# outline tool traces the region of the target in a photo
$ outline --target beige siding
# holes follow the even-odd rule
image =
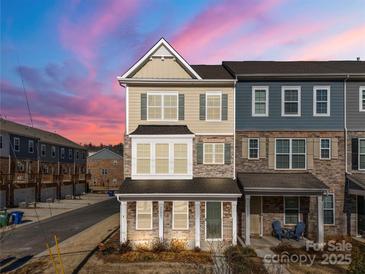
[[[233,103],[234,89],[227,87],[222,88],[214,87],[167,87],[159,88],[155,87],[151,88],[147,87],[129,87],[129,111],[128,115],[129,119],[129,133],[133,131],[141,124],[174,124],[187,125],[192,132],[197,133],[209,133],[207,134],[216,133],[218,134],[223,133],[229,133],[233,135],[234,128],[233,109],[234,111]],[[161,92],[174,91],[185,95],[185,120],[175,121],[174,122],[152,121],[141,120],[140,117],[141,101],[140,103],[142,93],[153,92]],[[224,94],[228,94],[228,120],[217,122],[204,121],[199,119],[199,94],[213,91],[220,91]]]
[[[165,59],[157,58],[152,58],[152,59],[147,61],[147,62],[140,70],[135,73],[132,78],[150,78],[179,79],[179,78],[190,79],[192,78],[176,60],[172,58],[163,58]]]

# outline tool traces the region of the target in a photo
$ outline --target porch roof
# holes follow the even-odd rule
[[[346,174],[346,178],[348,182],[349,193],[352,194],[357,195],[361,195],[365,196],[365,173],[361,174]]]
[[[237,185],[236,181],[230,178],[194,178],[190,180],[133,180],[130,178],[126,178],[121,187],[119,193],[116,194],[120,200],[187,200],[235,200],[242,195]]]
[[[129,135],[193,135],[194,133],[190,131],[190,129],[186,126],[188,125],[139,125],[136,130],[135,130]]]
[[[238,173],[238,181],[242,188],[245,195],[264,195],[268,196],[270,195],[274,196],[291,195],[321,195],[330,189],[320,180],[311,173],[281,173]]]

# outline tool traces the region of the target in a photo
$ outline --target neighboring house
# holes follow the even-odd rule
[[[347,147],[346,190],[349,206],[346,207],[348,221],[347,222],[349,232],[354,236],[365,235],[365,79],[354,81],[348,80],[346,83],[346,121],[345,130],[347,137]]]
[[[191,66],[162,38],[134,65],[117,80],[126,87],[126,129],[124,141],[124,170],[126,178],[117,197],[121,204],[120,236],[122,242],[129,240],[135,243],[152,241],[156,239],[165,240],[179,239],[185,241],[191,247],[209,248],[211,244],[220,241],[227,244],[237,244],[237,199],[242,196],[235,181],[234,152],[234,90],[235,80],[221,65],[213,66]]]
[[[190,65],[162,38],[155,46],[122,76],[117,78],[126,88],[126,126],[124,164],[125,180],[117,197],[121,204],[121,241],[130,240],[136,242],[177,238],[186,240],[192,245],[206,248],[212,240],[219,240],[229,244],[236,244],[237,234],[243,237],[248,245],[252,236],[271,235],[273,220],[279,220],[284,227],[293,227],[301,221],[306,225],[305,236],[322,244],[327,236],[363,233],[365,221],[365,105],[365,61],[302,61],[282,62],[258,61],[224,62],[220,65]],[[242,197],[237,191],[237,185],[242,193]]]
[[[91,176],[89,186],[92,191],[96,191],[115,190],[119,189],[124,178],[123,167],[123,157],[120,155],[106,148],[104,148],[94,153],[87,158],[87,166],[88,172]]]
[[[66,195],[75,195],[85,191],[86,183],[86,150],[81,146],[57,134],[17,123],[4,119],[0,119],[0,157],[2,186],[0,198],[2,207],[6,204],[9,206],[16,205],[22,201],[30,202],[37,201],[43,201],[50,199],[62,198]]]

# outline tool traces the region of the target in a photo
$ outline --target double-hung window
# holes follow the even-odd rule
[[[248,139],[248,159],[259,159],[259,139],[257,138],[252,138]]]
[[[282,89],[282,116],[301,116],[301,88],[298,86],[283,86]]]
[[[204,164],[224,164],[224,143],[204,143]]]
[[[189,202],[187,201],[174,201],[173,204],[173,229],[176,230],[185,230],[189,228]]]
[[[359,111],[365,111],[365,86],[361,86],[363,87],[360,87],[359,92]]]
[[[68,151],[68,155],[70,160],[72,159],[72,149],[69,149]]]
[[[107,175],[108,174],[108,170],[104,168],[101,169],[101,174],[103,175]]]
[[[284,222],[286,225],[291,224],[297,224],[299,221],[299,208],[300,206],[299,197],[284,197]]]
[[[29,140],[28,143],[28,152],[30,153],[34,153],[34,141],[33,140]]]
[[[276,169],[306,169],[306,139],[276,139]]]
[[[19,152],[20,150],[20,139],[18,137],[14,137],[14,150],[15,152]]]
[[[268,116],[268,108],[269,88],[266,86],[253,86],[252,89],[252,116],[263,117]]]
[[[3,137],[4,136],[0,135],[0,149],[4,148],[3,147]]]
[[[163,94],[155,93],[149,93],[147,101],[148,112],[147,110],[148,116],[148,120],[171,120],[173,121],[178,119],[178,93],[167,93]]]
[[[137,201],[136,204],[136,229],[139,230],[151,230],[153,226],[152,224],[153,218],[152,219],[153,206],[152,201]]]
[[[156,150],[156,167],[155,167],[157,175],[158,174],[165,174],[169,173],[169,144],[156,144],[155,148]]]
[[[327,195],[323,196],[323,201],[324,219],[324,224],[334,224],[335,215],[334,212],[334,195],[332,194]]]
[[[187,154],[188,147],[187,144],[174,144],[174,173],[177,174],[186,174],[187,172],[188,159]]]
[[[137,173],[140,174],[149,174],[151,171],[151,153],[150,144],[137,144]]]
[[[206,96],[206,120],[209,121],[219,121],[221,120],[221,116],[222,98],[222,94],[220,93],[207,93]]]
[[[79,151],[76,151],[76,160],[79,160]]]
[[[316,116],[329,116],[330,114],[330,87],[328,86],[315,86],[313,89],[313,115]]]
[[[331,139],[327,138],[321,138],[320,141],[320,159],[325,160],[330,160],[331,158]]]
[[[61,156],[61,159],[65,159],[65,148],[61,148],[60,152]]]
[[[56,156],[56,147],[54,146],[51,147],[51,152],[52,158],[55,158]]]
[[[41,144],[41,156],[44,157],[46,156],[46,145],[45,144]]]
[[[361,139],[360,137],[359,142],[359,170],[365,170],[365,138]]]

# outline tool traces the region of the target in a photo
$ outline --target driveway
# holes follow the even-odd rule
[[[14,230],[5,232],[0,240],[0,258],[12,257],[16,257],[20,264],[46,249],[46,242],[50,246],[54,246],[54,235],[57,235],[58,241],[60,242],[80,232],[93,225],[118,212],[119,212],[119,204],[116,199],[111,199],[62,214],[53,217],[36,223],[20,227]],[[16,261],[15,259],[11,261]]]

